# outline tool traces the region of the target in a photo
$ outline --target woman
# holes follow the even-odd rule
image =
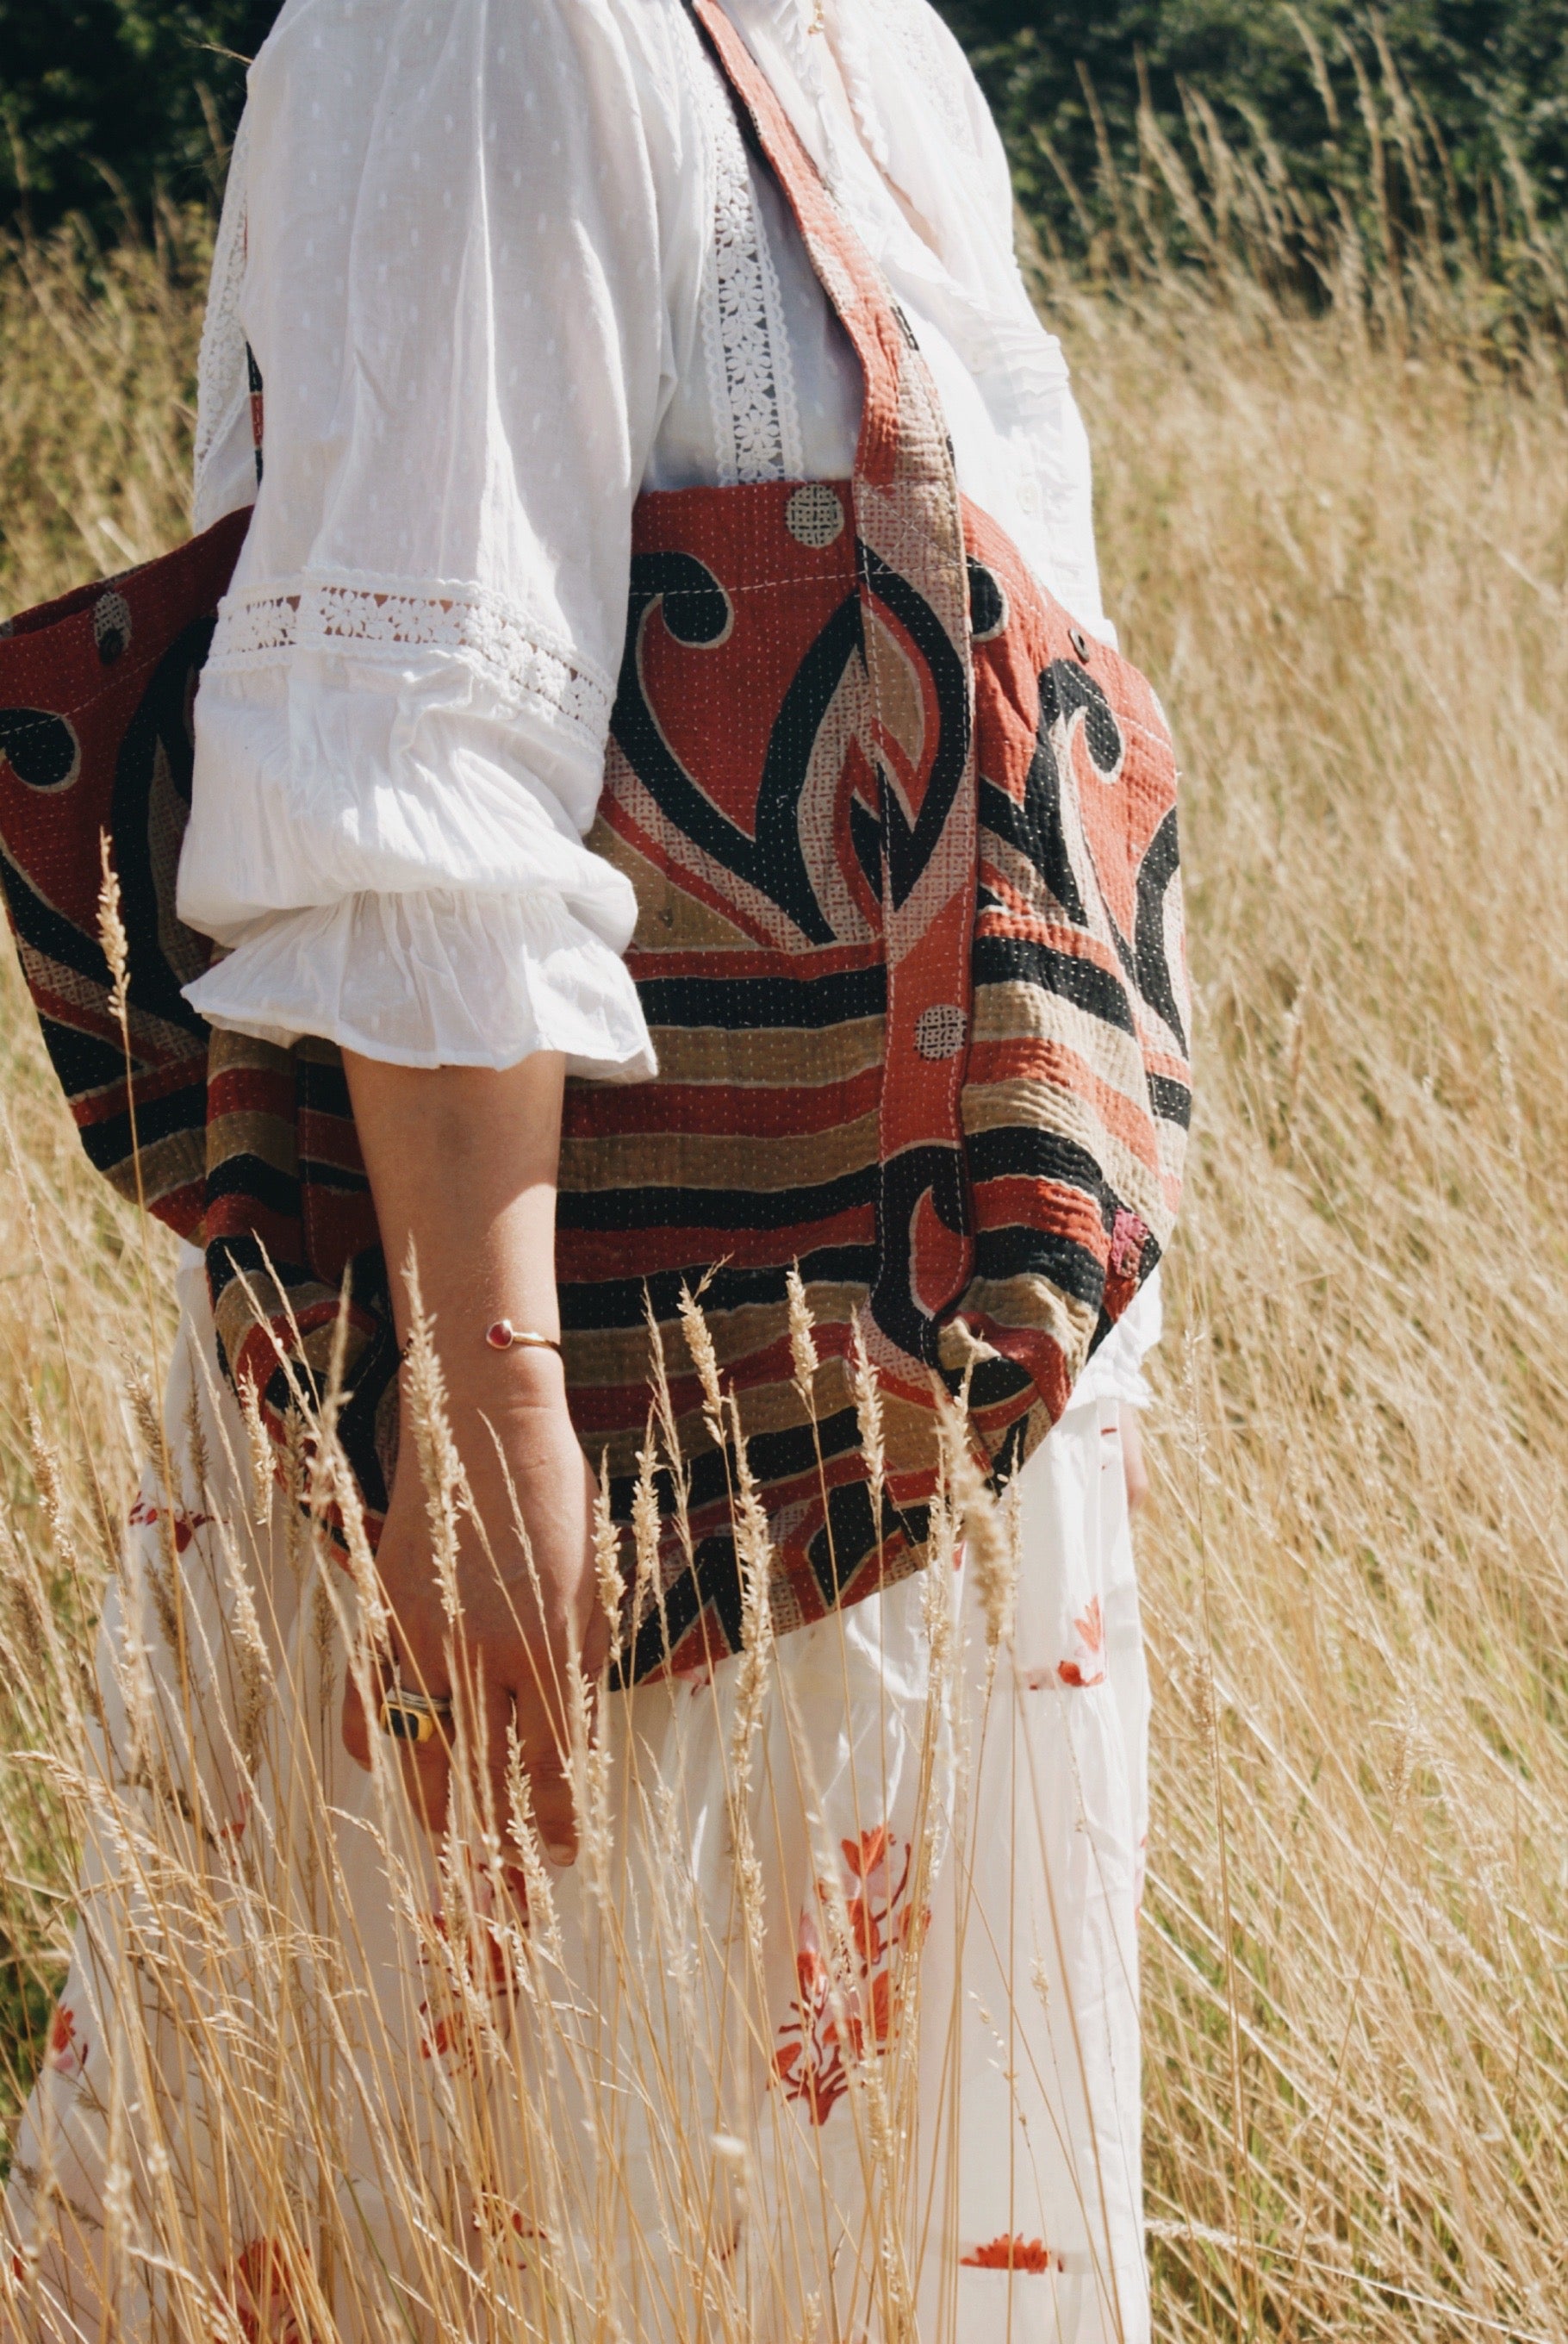
[[[864,371],[719,56],[679,0],[289,0],[249,77],[203,341],[196,524],[256,500],[201,689],[180,915],[228,949],[188,996],[219,1033],[339,1047],[387,1263],[417,1262],[418,1304],[397,1278],[403,1437],[375,1569],[391,1618],[392,1707],[353,1668],[351,1602],[301,1548],[297,1503],[247,1485],[254,1418],[226,1385],[198,1258],[188,1258],[166,1423],[170,1480],[150,1471],[103,1633],[104,1781],[184,1815],[201,1842],[186,1935],[138,1899],[154,1867],[122,1824],[97,1831],[73,1970],[15,2167],[15,2309],[24,2332],[305,2334],[498,2325],[528,2273],[536,2315],[624,2333],[1138,2339],[1149,2330],[1141,2237],[1134,1922],[1142,1844],[1145,1692],[1127,1529],[1141,1353],[1159,1330],[1151,1288],[1100,1349],[1015,1488],[1020,1569],[1010,1654],[998,1668],[995,1586],[915,1576],[777,1638],[766,1684],[734,1657],[602,1696],[597,1777],[571,1685],[606,1649],[593,1490],[558,1349],[554,1197],[566,1085],[646,1079],[658,1055],[623,956],[639,911],[628,873],[584,843],[602,790],[639,494],[851,475]],[[957,46],[919,0],[727,0],[727,18],[890,288],[937,388],[962,488],[1079,623],[1103,641],[1084,440],[1057,347],[1034,320],[1011,254],[1011,197],[1000,142]],[[424,1311],[473,1504],[445,1531],[433,1478]],[[251,1936],[261,1880],[274,1933],[309,1924],[308,2025]],[[387,1805],[388,1757],[399,1752],[421,1851]],[[548,1862],[530,1872],[508,1818],[528,1803]],[[237,2088],[222,2030],[278,2072]],[[347,1761],[320,1729],[339,1696]]]

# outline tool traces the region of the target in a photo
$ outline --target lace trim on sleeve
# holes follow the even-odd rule
[[[528,707],[581,730],[598,753],[608,728],[612,698],[609,682],[561,646],[547,642],[512,609],[477,587],[443,582],[434,590],[372,579],[302,577],[244,588],[223,601],[207,665],[208,672],[246,671],[281,664],[297,649],[331,652],[437,651],[472,664],[517,708]]]
[[[200,511],[206,470],[216,450],[225,444],[249,394],[246,339],[240,315],[240,299],[246,268],[247,220],[246,183],[249,135],[248,115],[242,116],[231,151],[226,193],[214,253],[198,359],[197,411],[194,455],[194,500]]]
[[[760,215],[755,203],[748,157],[729,92],[710,58],[702,53],[698,70],[702,106],[712,135],[715,167],[715,234],[704,273],[703,332],[720,484],[725,487],[801,476],[803,462],[798,408],[779,287]]]

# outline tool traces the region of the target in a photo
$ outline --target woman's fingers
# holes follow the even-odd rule
[[[497,1832],[504,1851],[516,1838],[515,1768],[527,1778],[533,1823],[548,1855],[558,1864],[571,1864],[577,1854],[576,1806],[571,1783],[568,1737],[554,1702],[541,1695],[537,1681],[517,1693],[487,1673],[482,1648],[460,1640],[453,1657],[457,1681],[450,1714],[427,1742],[397,1743],[407,1794],[427,1832],[437,1837],[447,1831],[453,1766],[461,1765],[468,1787],[470,1828]],[[344,1733],[350,1753],[368,1766],[368,1731],[362,1706],[352,1686],[346,1694]],[[400,1675],[403,1685],[424,1681],[405,1664]]]
[[[535,1822],[547,1854],[558,1864],[570,1864],[576,1858],[578,1848],[577,1817],[564,1726],[545,1703],[520,1696],[517,1709],[518,1736],[523,1765],[528,1778]]]
[[[451,1722],[438,1722],[436,1733],[423,1743],[398,1742],[397,1745],[405,1791],[417,1819],[433,1840],[440,1841],[447,1828],[451,1771]]]
[[[486,1834],[493,1831],[499,1840],[503,1864],[515,1864],[522,1826],[516,1795],[518,1772],[528,1773],[517,1736],[517,1718],[512,1690],[486,1678],[479,1682],[462,1709],[463,1740],[459,1749],[467,1759],[477,1820]]]
[[[358,1764],[370,1768],[372,1735],[381,1735],[397,1757],[406,1795],[424,1829],[437,1839],[447,1828],[454,1730],[450,1711],[431,1720],[435,1730],[419,1742],[388,1734],[382,1723],[381,1696],[392,1687],[420,1693],[435,1704],[447,1702],[445,1666],[422,1668],[409,1658],[399,1636],[393,1659],[371,1671],[369,1713],[357,1672],[349,1671],[345,1687],[342,1730],[345,1745]]]
[[[450,1760],[447,1738],[450,1732],[449,1724],[428,1742],[419,1744],[395,1742],[406,1794],[424,1826],[435,1837],[445,1832],[449,1783]],[[381,1731],[379,1716],[369,1718],[358,1682],[351,1672],[345,1685],[342,1715],[342,1737],[347,1751],[357,1764],[368,1771],[371,1764],[371,1735]]]
[[[577,1854],[576,1812],[567,1738],[551,1707],[530,1690],[518,1694],[484,1673],[480,1653],[472,1647],[457,1657],[459,1680],[466,1678],[465,1659],[475,1661],[475,1672],[456,1695],[451,1743],[420,1744],[406,1754],[423,1770],[410,1781],[410,1798],[424,1797],[430,1830],[445,1829],[452,1764],[462,1767],[468,1794],[469,1830],[496,1833],[504,1851],[515,1844],[519,1824],[514,1792],[518,1767],[526,1778],[533,1824],[548,1855],[558,1864],[571,1864]]]

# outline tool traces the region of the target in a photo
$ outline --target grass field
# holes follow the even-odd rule
[[[1294,318],[1240,280],[1204,290],[1151,280],[1135,298],[1059,286],[1052,298],[1095,444],[1106,604],[1167,702],[1185,763],[1188,913],[1199,1012],[1199,1101],[1191,1188],[1171,1273],[1141,1558],[1155,1684],[1155,1807],[1145,1925],[1149,2203],[1163,2338],[1568,2338],[1568,403],[1545,360],[1500,376],[1460,318],[1372,336],[1356,308]],[[4,1933],[12,2068],[27,2071],[67,1920],[72,1818],[45,1756],[75,1733],[28,1591],[39,1577],[82,1651],[95,1563],[129,1490],[151,1353],[140,1238],[81,1160],[13,967],[0,980],[0,1488],[10,1667],[56,1691],[5,1708]],[[74,260],[37,256],[0,271],[0,606],[155,550],[180,532],[200,237],[171,227],[163,249],[112,258],[89,297]]]

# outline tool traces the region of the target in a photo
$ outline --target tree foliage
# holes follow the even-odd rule
[[[276,0],[0,0],[0,217],[21,210],[31,225],[43,229],[73,209],[112,229],[126,203],[144,219],[160,191],[179,204],[206,197],[220,177],[225,149],[243,100],[244,59],[254,54],[276,11]]]
[[[1114,208],[1115,180],[1137,174],[1139,103],[1178,153],[1208,145],[1204,107],[1224,140],[1319,204],[1362,203],[1382,184],[1408,206],[1421,177],[1445,189],[1451,217],[1495,225],[1535,206],[1548,217],[1568,210],[1568,0],[1393,0],[1379,10],[1352,0],[937,0],[970,51],[1005,134],[1023,201],[1072,249],[1081,247],[1094,220]]]
[[[1081,248],[1114,200],[1111,175],[1136,171],[1141,86],[1152,118],[1177,147],[1199,136],[1204,103],[1231,144],[1276,160],[1306,197],[1332,205],[1336,185],[1363,197],[1379,172],[1378,139],[1397,151],[1402,135],[1381,48],[1395,63],[1431,171],[1469,213],[1515,209],[1524,182],[1548,217],[1568,210],[1568,0],[1392,0],[1380,13],[1350,0],[938,0],[970,51],[1003,127],[1025,203],[1069,249]],[[211,189],[243,96],[243,63],[264,38],[277,0],[0,0],[0,218],[21,205],[39,229],[73,208],[110,227],[124,200],[145,218],[159,191],[182,203]]]

